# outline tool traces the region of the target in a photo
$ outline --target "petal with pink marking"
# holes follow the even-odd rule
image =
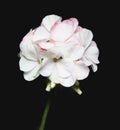
[[[39,44],[40,48],[47,50],[55,46],[54,45],[52,42],[40,42]]]
[[[51,39],[55,40],[56,41],[60,41],[58,42],[62,41],[62,42],[66,40],[72,36],[74,32],[77,27],[78,23],[76,19],[72,18],[71,19],[63,21],[62,23],[55,24],[52,29],[51,32]]]
[[[37,28],[34,33],[33,39],[34,43],[35,41],[48,40],[50,35],[48,31],[42,26],[41,26]]]
[[[60,16],[54,15],[49,15],[45,17],[44,17],[42,21],[42,25],[50,32],[51,29],[56,22],[60,22],[62,18]]]
[[[71,24],[73,27],[73,31],[76,31],[78,28],[78,20],[75,18],[71,18],[67,20],[62,21],[68,24]]]
[[[80,42],[79,33],[82,28],[83,27],[78,26],[76,29],[76,30],[72,36],[73,37],[71,37],[65,42],[71,44],[72,43],[80,45]]]

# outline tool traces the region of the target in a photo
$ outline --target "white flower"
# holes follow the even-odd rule
[[[29,32],[23,39],[20,45],[20,60],[19,64],[20,66],[20,70],[24,72],[24,78],[29,81],[33,80],[39,76],[40,75],[45,76],[43,77],[48,77],[51,82],[51,84],[50,82],[45,90],[50,91],[53,86],[55,87],[56,84],[60,84],[66,87],[70,87],[74,85],[78,80],[82,80],[88,77],[89,73],[89,66],[92,66],[94,72],[97,71],[97,65],[99,62],[98,58],[99,54],[99,51],[96,44],[92,39],[93,39],[93,35],[91,31],[85,28],[80,27],[78,24],[78,20],[75,18],[71,18],[67,20],[63,20],[63,22],[61,17],[56,15],[49,15],[45,17],[44,17],[41,23],[41,25],[34,30]],[[81,94],[81,92],[78,88],[74,88],[77,93]]]

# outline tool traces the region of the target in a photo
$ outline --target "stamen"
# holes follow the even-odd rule
[[[43,61],[42,60],[41,58],[38,58],[37,61],[39,64]]]
[[[54,63],[55,62],[59,62],[58,61],[64,58],[60,57],[58,58],[53,58]]]

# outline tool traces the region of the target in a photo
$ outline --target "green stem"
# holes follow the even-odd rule
[[[50,100],[49,98],[46,104],[42,118],[41,123],[39,130],[44,130],[47,117],[50,106]]]

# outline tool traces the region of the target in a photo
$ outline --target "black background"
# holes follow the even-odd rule
[[[17,130],[37,130],[40,124],[42,113],[49,95],[52,101],[46,124],[45,130],[86,130],[90,129],[94,130],[103,129],[110,129],[108,128],[116,129],[117,125],[117,104],[119,103],[117,99],[118,96],[117,91],[118,85],[115,80],[118,76],[115,75],[120,73],[118,73],[118,61],[116,57],[119,53],[116,49],[119,43],[115,41],[117,36],[115,29],[117,29],[117,11],[117,7],[113,2],[106,3],[99,1],[94,2],[82,1],[55,1],[57,2],[49,1],[30,1],[28,2],[19,2],[7,3],[8,7],[5,4],[1,21],[3,21],[4,26],[1,25],[3,36],[3,48],[3,52],[5,48],[5,56],[2,52],[1,58],[3,67],[5,67],[3,76],[1,77],[4,78],[2,85],[5,90],[4,96],[2,97],[4,105],[2,105],[5,111],[4,113],[5,125],[11,129],[15,128]],[[19,44],[22,39],[31,28],[33,29],[39,26],[41,21],[43,17],[51,14],[55,14],[60,16],[64,19],[74,17],[79,20],[79,25],[86,28],[91,29],[94,35],[93,41],[94,39],[97,44],[100,51],[100,55],[99,57],[100,63],[98,66],[98,70],[95,74],[91,71],[87,79],[80,82],[80,87],[83,92],[81,96],[78,95],[70,89],[62,87],[56,87],[50,94],[45,91],[46,82],[45,78],[41,76],[32,82],[28,82],[23,79],[23,73],[19,69],[19,59],[18,55],[19,51]],[[113,64],[117,61],[117,65]],[[113,39],[113,34],[115,36]]]

